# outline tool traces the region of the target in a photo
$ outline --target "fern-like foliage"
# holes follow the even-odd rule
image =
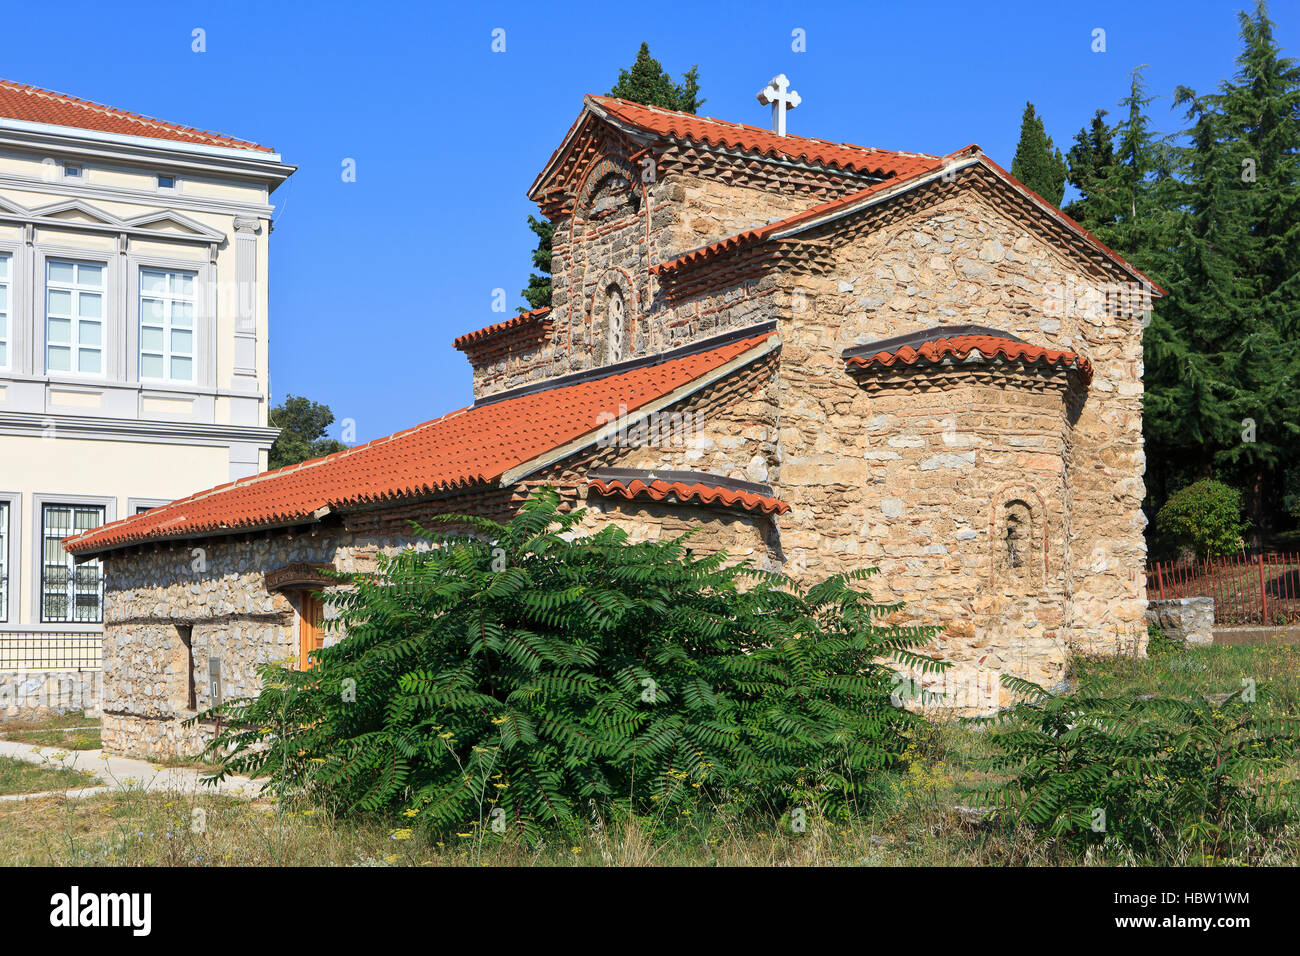
[[[691,556],[684,539],[633,543],[615,526],[579,536],[580,511],[563,513],[553,490],[541,490],[506,524],[449,515],[458,531],[420,533],[432,547],[405,549],[335,600],[346,638],[318,653],[316,667],[304,673],[268,664],[259,696],[224,704],[221,715],[234,726],[211,749],[226,756],[222,773],[269,774],[276,788],[312,794],[345,812],[402,813],[437,832],[479,827],[535,834],[590,819],[593,807],[651,813],[712,800],[777,814],[808,798],[825,814],[845,813],[865,800],[870,778],[899,759],[904,729],[920,718],[891,704],[892,658],[933,670],[944,666],[915,650],[933,639],[938,628],[897,626],[881,620],[899,606],[875,604],[860,586],[872,570],[835,576],[806,589],[781,576],[727,565],[725,555]]]
[[[1115,693],[1112,680],[1090,679],[1072,693],[1055,695],[1027,681],[1004,677],[1003,683],[1023,698],[996,717],[975,720],[990,725],[995,755],[977,760],[974,766],[1006,779],[974,791],[974,800],[1080,852],[1090,847],[1121,849],[1148,862],[1169,862],[1186,853],[1198,859],[1251,858],[1269,836],[1296,822],[1299,792],[1291,764],[1300,746],[1300,720],[1269,717],[1266,688],[1245,688],[1220,700],[1199,696],[1179,697]]]

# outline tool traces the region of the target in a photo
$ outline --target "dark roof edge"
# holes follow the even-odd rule
[[[767,497],[776,497],[774,490],[767,484],[751,482],[711,473],[649,469],[637,469],[613,467],[600,467],[587,470],[588,479],[610,479],[626,481],[640,480],[647,483],[657,480],[673,483],[677,482],[706,485],[757,494]]]
[[[969,335],[980,335],[1000,338],[1019,343],[1031,344],[1022,339],[1006,331],[990,327],[972,324],[964,324],[953,326],[937,326],[847,348],[842,353],[842,359],[873,356],[881,352],[892,352],[904,347],[915,346],[942,338],[950,338]]]

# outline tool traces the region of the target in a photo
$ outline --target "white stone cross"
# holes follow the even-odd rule
[[[781,136],[786,135],[786,110],[795,108],[802,102],[798,92],[789,89],[789,79],[783,74],[779,74],[771,80],[770,84],[758,93],[757,98],[764,105],[770,104],[772,111],[772,131]]]

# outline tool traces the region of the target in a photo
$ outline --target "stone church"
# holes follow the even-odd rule
[[[218,700],[257,691],[256,664],[289,657],[308,667],[308,654],[335,635],[323,626],[321,567],[356,573],[374,567],[376,554],[410,545],[409,522],[452,511],[506,518],[536,486],[552,485],[596,527],[612,521],[640,538],[697,530],[692,544],[812,581],[838,571],[876,565],[875,598],[907,602],[898,619],[944,626],[933,652],[954,665],[930,687],[964,713],[998,706],[1002,672],[1054,685],[1072,653],[1141,652],[1145,639],[1141,328],[1156,285],[973,146],[937,157],[785,135],[785,110],[796,101],[781,76],[763,93],[775,116],[770,130],[592,95],[528,192],[554,224],[553,304],[455,339],[473,368],[474,403],[399,433],[312,461],[232,482],[66,540],[72,554],[105,562],[104,745],[113,752],[161,755],[196,751],[211,729],[180,722]]]

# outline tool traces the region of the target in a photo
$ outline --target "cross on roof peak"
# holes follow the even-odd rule
[[[757,96],[760,103],[772,106],[772,131],[777,135],[786,136],[786,113],[788,109],[793,109],[801,104],[801,98],[797,92],[789,89],[789,79],[783,74],[778,74]]]

